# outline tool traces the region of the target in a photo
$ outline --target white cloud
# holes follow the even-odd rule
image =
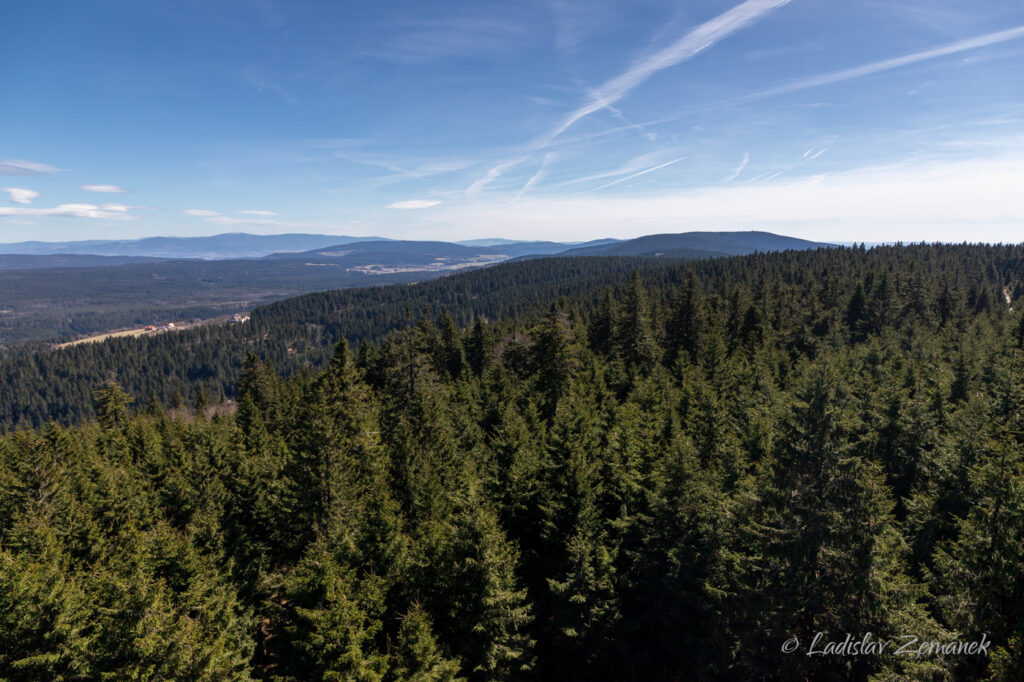
[[[263,210],[237,210],[236,213],[240,214],[257,216],[270,217],[275,216],[278,214],[275,212]]]
[[[34,199],[40,196],[40,194],[34,190],[21,188],[3,188],[3,191],[9,193],[11,202],[22,204],[29,204]]]
[[[134,220],[135,216],[128,214],[129,207],[119,204],[105,204],[101,206],[90,204],[63,204],[50,208],[0,207],[0,216],[49,216],[125,220]]]
[[[185,209],[180,212],[187,215],[199,217],[209,217],[218,216],[222,214],[217,211],[210,210],[204,209]]]
[[[0,162],[0,174],[10,175],[33,176],[48,174],[60,171],[61,169],[45,164],[32,162],[21,160],[5,160]]]
[[[123,193],[127,191],[126,189],[115,185],[103,184],[88,184],[78,186],[84,190],[92,192],[105,193]]]
[[[599,110],[609,107],[646,81],[656,73],[685,61],[710,48],[733,33],[748,26],[773,10],[788,4],[789,0],[747,0],[741,4],[695,28],[671,45],[639,61],[625,71],[591,92],[590,101],[570,113],[564,120],[546,139],[544,146],[581,119]]]
[[[408,200],[404,201],[394,202],[388,205],[387,208],[394,209],[401,209],[405,210],[430,208],[441,204],[443,202],[436,200]]]

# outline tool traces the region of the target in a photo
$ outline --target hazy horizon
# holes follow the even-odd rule
[[[0,242],[3,246],[21,243],[68,243],[98,241],[141,241],[146,239],[209,238],[231,236],[280,237],[293,235],[356,238],[364,240],[378,240],[396,241],[407,240],[407,237],[391,237],[384,235],[366,235],[361,237],[350,234],[287,232],[258,233],[239,231],[232,232],[213,232],[205,234],[156,234],[137,237],[104,238],[94,239],[88,238],[61,240],[27,239],[8,242]],[[518,239],[500,236],[484,236],[453,240],[433,239],[428,236],[410,241],[449,241],[453,243],[497,241],[512,243],[518,243],[534,241],[558,243],[568,245],[579,245],[594,241],[611,240],[625,241],[636,238],[669,234],[700,233],[718,234],[732,232],[764,232],[778,236],[799,239],[807,238],[781,232],[752,229],[748,230],[705,230],[695,229],[676,232],[652,233],[627,237],[616,237],[605,235],[596,235],[587,240],[565,241],[553,239]],[[960,244],[981,245],[1014,244],[1024,243],[1024,237],[1016,240],[1000,241],[989,241],[965,239],[955,240],[899,240],[873,241],[854,240],[830,241],[810,239],[831,246],[863,246],[870,247],[903,244]]]

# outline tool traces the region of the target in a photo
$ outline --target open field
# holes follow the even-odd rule
[[[250,319],[248,313],[240,313],[233,315],[228,315],[182,323],[168,323],[164,325],[148,325],[144,327],[113,331],[94,335],[59,344],[55,344],[54,348],[63,348],[81,344],[102,342],[112,338],[135,337],[181,331],[200,326],[214,324],[223,324],[245,322]]]
[[[62,348],[87,343],[101,342],[111,338],[124,337],[137,337],[152,331],[145,328],[134,329],[118,331],[91,336],[60,344],[56,344],[56,348]]]

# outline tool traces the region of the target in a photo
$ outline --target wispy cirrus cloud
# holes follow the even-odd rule
[[[30,189],[20,188],[3,188],[3,191],[7,192],[10,196],[10,201],[20,204],[30,204],[32,200],[40,196],[38,192]]]
[[[689,59],[712,47],[730,35],[752,24],[768,13],[787,4],[791,0],[747,0],[741,4],[693,29],[671,45],[635,63],[629,68],[591,92],[589,101],[572,111],[543,141],[544,146],[583,118],[597,111],[609,107],[627,95],[655,74]]]
[[[207,209],[185,209],[180,212],[186,215],[197,217],[212,217],[221,215],[221,212]]]
[[[776,178],[783,174],[784,171],[777,171],[770,173],[765,173],[758,175],[746,180],[747,183],[761,182]]]
[[[79,186],[80,188],[86,191],[101,193],[125,193],[127,190],[119,186],[108,184],[84,184]]]
[[[754,102],[808,89],[824,86],[852,79],[863,77],[938,58],[1024,38],[1024,25],[1005,30],[984,34],[898,57],[876,61],[850,68],[798,79],[705,106],[697,107],[637,124],[632,123],[589,134],[581,139],[590,139],[612,135],[637,127],[657,126],[689,117],[696,114]]]
[[[756,92],[738,99],[741,102],[753,101],[810,88],[818,87],[882,72],[921,62],[993,45],[1017,39],[1024,38],[1024,25],[1005,30],[989,33],[950,43],[934,48],[888,59],[881,60],[855,67],[801,79]]]
[[[630,123],[614,105],[657,73],[686,61],[712,47],[730,35],[752,24],[768,13],[787,4],[791,0],[747,0],[742,3],[691,30],[669,46],[635,62],[632,66],[590,92],[589,99],[566,116],[558,125],[545,135],[534,140],[527,146],[528,150],[535,152],[551,146],[554,141],[578,121],[599,110],[608,109],[626,123],[626,127],[637,130],[650,140],[655,137],[644,129],[644,124]],[[467,188],[466,195],[473,198],[506,170],[528,157],[503,161],[493,166],[480,178]]]
[[[294,106],[297,102],[296,98],[287,90],[277,82],[269,78],[255,67],[251,67],[244,70],[241,75],[244,80],[256,88],[257,94],[264,92],[271,92],[279,97],[290,105]]]
[[[567,186],[635,173],[658,163],[665,158],[664,152],[656,151],[636,156],[630,159],[620,167],[615,169],[587,175],[582,177],[575,178],[557,183],[557,186]]]
[[[63,170],[50,165],[22,160],[5,160],[0,162],[0,174],[22,176],[34,176],[50,174]]]
[[[617,13],[615,0],[588,0],[584,2],[573,2],[569,0],[554,0],[550,6],[554,14],[555,34],[555,47],[563,54],[576,52],[579,46],[593,37],[614,27],[614,20]]]
[[[595,188],[591,191],[598,191],[633,179],[672,165],[686,158],[686,156],[682,156],[672,160],[631,174],[623,178],[618,179]]]
[[[544,157],[539,169],[531,176],[516,195],[516,200],[520,199],[523,195],[544,178],[547,174],[547,166],[556,155],[552,152],[548,152]]]
[[[678,113],[640,124],[644,126],[651,126],[672,122],[689,116],[699,111],[709,111],[726,107],[750,103],[774,97],[880,73],[926,61],[1019,39],[1024,37],[1024,26],[1018,26],[1006,30],[989,33],[949,43],[933,48],[892,58],[872,62],[858,66],[799,79],[760,90],[709,106]],[[628,125],[603,133],[608,134],[628,129]]]
[[[234,212],[236,213],[246,215],[258,216],[265,217],[270,217],[278,215],[276,212],[264,210],[254,210],[248,209],[246,210],[238,210]]]
[[[744,153],[743,157],[740,163],[733,173],[728,176],[723,182],[731,182],[736,179],[748,164],[750,160],[749,153]]]
[[[129,207],[121,204],[105,204],[101,205],[85,204],[63,204],[49,208],[21,207],[0,207],[0,216],[50,216],[84,218],[122,220],[133,220],[137,218],[129,213]]]
[[[375,179],[376,184],[384,184],[405,179],[414,179],[421,180],[462,170],[474,165],[475,161],[463,159],[392,158],[385,156],[379,156],[342,151],[334,154],[336,158],[362,165],[381,168],[389,171],[393,174]]]
[[[390,209],[409,210],[424,209],[434,207],[440,205],[442,202],[438,200],[408,200],[404,201],[393,202],[386,207]]]
[[[534,41],[536,36],[529,22],[506,11],[503,16],[494,16],[493,11],[489,14],[468,14],[428,20],[407,20],[403,22],[405,30],[400,30],[387,40],[364,50],[364,54],[388,61],[411,64],[422,63],[445,58],[499,52]]]
[[[485,187],[496,180],[507,170],[525,161],[528,157],[524,156],[518,158],[507,160],[499,163],[493,166],[480,178],[467,187],[465,191],[465,195],[472,198],[478,196]]]

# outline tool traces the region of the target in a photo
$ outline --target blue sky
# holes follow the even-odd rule
[[[1022,241],[1024,235],[1024,5],[1018,0],[692,0],[535,0],[359,3],[293,0],[37,1],[0,6],[0,188],[0,241],[126,238],[174,234],[314,232],[421,239],[510,238],[572,240],[694,230],[758,229],[830,241]]]

